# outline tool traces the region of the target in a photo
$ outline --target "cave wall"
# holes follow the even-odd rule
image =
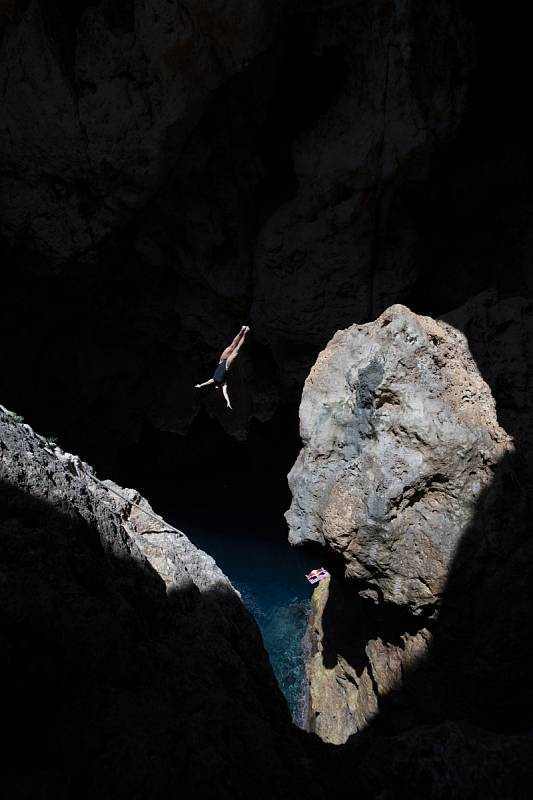
[[[246,437],[251,419],[267,421],[279,406],[295,403],[315,355],[337,328],[371,319],[393,301],[407,302],[420,312],[448,311],[487,285],[530,293],[528,220],[530,162],[527,127],[519,103],[526,56],[517,43],[506,43],[507,24],[474,2],[432,4],[431,14],[411,2],[230,3],[102,2],[63,4],[20,0],[1,11],[2,127],[0,131],[1,240],[4,265],[2,335],[10,343],[0,379],[4,401],[101,464],[110,465],[149,428],[183,435],[202,406],[233,436]],[[227,414],[217,395],[194,392],[193,384],[208,376],[228,340],[245,320],[253,326],[253,338],[233,375],[234,415]],[[491,51],[496,33],[506,56],[495,66]]]

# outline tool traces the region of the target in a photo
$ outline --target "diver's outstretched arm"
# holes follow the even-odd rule
[[[203,387],[211,384],[214,383],[214,379],[212,378],[203,383],[195,384],[195,388],[201,388]]]
[[[227,383],[224,383],[222,387],[222,391],[227,404],[227,407],[232,411],[232,407],[229,398],[227,386]]]

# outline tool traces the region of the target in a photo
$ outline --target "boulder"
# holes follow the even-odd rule
[[[339,555],[339,565],[332,563],[332,577],[315,590],[309,627],[309,728],[326,741],[342,744],[358,731],[392,734],[416,730],[423,724],[466,719],[485,729],[519,733],[529,730],[533,721],[533,695],[527,675],[531,658],[531,570],[533,546],[530,523],[532,458],[531,391],[533,305],[522,297],[502,297],[492,290],[478,296],[437,322],[395,305],[373,323],[339,332],[320,356],[306,383],[301,408],[303,449],[290,477],[294,497],[289,516],[292,542],[315,541]]]
[[[471,523],[480,496],[492,480],[499,462],[513,447],[511,438],[498,423],[494,400],[471,355],[466,337],[450,324],[414,314],[403,305],[393,305],[374,322],[339,331],[318,358],[305,383],[300,410],[300,426],[303,448],[288,478],[294,498],[287,516],[293,545],[311,541],[324,544],[343,557],[346,578],[358,580],[360,596],[404,607],[416,615],[439,602],[458,543]]]

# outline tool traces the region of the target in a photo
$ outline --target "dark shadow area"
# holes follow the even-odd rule
[[[524,98],[527,94],[533,67],[528,28],[520,13],[502,14],[500,9],[475,0],[466,0],[462,3],[472,28],[471,50],[476,62],[469,81],[465,112],[453,141],[440,148],[433,158],[429,173],[423,185],[408,187],[403,202],[414,211],[417,233],[417,260],[421,266],[419,278],[406,303],[414,312],[436,316],[441,315],[486,288],[492,287],[507,295],[532,295],[530,216],[533,202],[532,184],[533,160],[529,143],[533,134],[533,122]]]
[[[163,513],[179,513],[181,519],[198,527],[206,526],[229,527],[247,532],[252,524],[266,535],[279,533],[286,540],[286,527],[283,515],[291,502],[286,477],[300,450],[297,410],[292,407],[279,409],[271,420],[265,423],[253,421],[247,439],[240,441],[229,436],[220,426],[217,420],[210,417],[202,410],[193,422],[187,436],[177,436],[146,427],[139,443],[127,451],[117,470],[117,480],[126,485],[134,485],[141,493],[154,500]]]
[[[78,26],[85,11],[90,7],[98,6],[98,0],[41,0],[40,5],[42,13],[43,22],[53,44],[57,49],[61,57],[61,63],[65,76],[74,83],[75,79],[75,68],[76,34]],[[115,5],[118,13],[126,11],[126,6],[131,5],[130,0],[115,0]]]
[[[6,268],[2,290],[4,304],[0,332],[9,340],[0,381],[2,400],[49,435],[57,437],[67,449],[82,453],[98,469],[113,470],[151,426],[165,430],[184,430],[204,400],[195,395],[193,384],[208,377],[221,350],[235,334],[235,323],[248,322],[253,298],[251,275],[257,234],[270,214],[294,194],[297,188],[292,152],[293,140],[335,101],[347,74],[341,51],[332,47],[313,52],[317,13],[287,13],[271,45],[215,90],[186,141],[177,148],[160,187],[127,224],[121,224],[95,252],[60,267],[29,251],[23,238],[15,247],[0,241]],[[74,70],[77,28],[91,0],[54,4],[43,0],[42,10],[52,49],[57,48],[66,73]],[[268,346],[252,340],[244,383],[248,383],[271,413],[285,387]],[[105,17],[109,29],[129,29],[132,6],[128,0],[106,4]],[[265,418],[265,412],[245,399],[238,412],[237,435],[243,435],[250,417]],[[299,401],[293,388],[292,395],[280,398],[282,403]],[[237,385],[233,401],[247,394]],[[53,188],[59,178],[43,176]],[[222,416],[212,401],[208,412]],[[312,361],[314,351],[306,353],[306,363]]]
[[[200,592],[196,587],[167,594],[162,580],[140,555],[113,555],[113,543],[83,523],[66,500],[62,508],[1,482],[0,527],[2,542],[1,619],[4,746],[2,752],[2,787],[5,798],[119,798],[214,797],[271,797],[271,780],[283,788],[279,797],[303,797],[299,780],[308,769],[285,704],[273,678],[256,626],[232,590]]]
[[[332,558],[329,563],[331,574],[328,591],[328,600],[322,616],[323,626],[323,663],[326,668],[331,669],[337,664],[338,655],[342,655],[360,674],[368,662],[368,657],[364,650],[368,642],[379,637],[391,644],[401,646],[401,634],[414,634],[422,627],[429,624],[430,611],[416,618],[400,607],[382,603],[378,605],[359,596],[358,591],[364,589],[363,584],[355,580],[347,581],[344,577],[344,566],[339,559]],[[339,650],[339,642],[343,643]]]

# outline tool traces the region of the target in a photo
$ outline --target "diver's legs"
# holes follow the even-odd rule
[[[242,337],[238,343],[233,349],[226,359],[226,369],[229,369],[231,365],[237,356],[244,342],[249,329],[247,326],[244,326],[243,329]]]
[[[220,357],[220,361],[226,361],[231,355],[233,351],[241,345],[245,335],[249,329],[248,327],[243,325],[239,332],[233,340],[231,344],[224,350]]]

